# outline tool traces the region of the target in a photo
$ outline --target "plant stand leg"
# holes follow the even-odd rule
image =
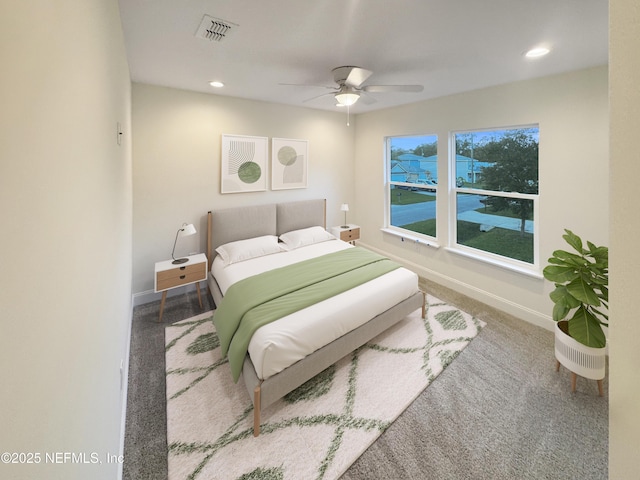
[[[556,361],[556,372],[559,372],[561,364],[560,361]]]
[[[597,380],[598,388],[599,392],[599,396],[604,396],[603,387],[603,380],[601,379],[599,380]]]
[[[573,372],[571,372],[571,389],[572,393],[575,393],[576,389],[577,378],[577,374]]]

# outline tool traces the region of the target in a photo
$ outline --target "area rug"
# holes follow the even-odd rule
[[[454,360],[485,324],[481,321],[428,295],[426,320],[421,318],[421,310],[416,311],[397,324],[263,411],[261,433],[257,438],[252,435],[253,406],[243,382],[233,383],[227,362],[221,356],[211,312],[168,326],[166,330],[168,471],[170,480],[187,479],[274,479],[337,479],[356,460],[439,374]]]

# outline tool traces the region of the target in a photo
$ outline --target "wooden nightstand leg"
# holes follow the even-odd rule
[[[158,322],[161,322],[162,320],[164,306],[167,294],[167,292],[166,290],[162,292],[162,296],[160,305],[160,309]]]
[[[197,292],[200,308],[202,309],[203,307],[201,295],[199,284],[199,282],[196,282],[195,284]]]

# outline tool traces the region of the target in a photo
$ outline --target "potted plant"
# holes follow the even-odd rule
[[[549,296],[554,303],[553,320],[557,322],[555,337],[555,351],[558,369],[561,363],[572,372],[572,391],[575,391],[575,374],[581,375],[586,378],[598,380],[599,391],[602,396],[602,380],[605,374],[605,357],[606,337],[602,327],[608,325],[608,247],[596,246],[589,241],[585,249],[582,239],[569,230],[565,229],[564,239],[574,251],[556,250],[548,260],[549,265],[544,268],[543,274],[546,279],[555,283],[555,289]]]

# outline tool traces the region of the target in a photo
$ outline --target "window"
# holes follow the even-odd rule
[[[456,248],[473,254],[514,263],[523,262],[531,266],[538,265],[536,225],[538,197],[538,160],[539,130],[537,126],[501,129],[486,131],[459,132],[452,135],[453,150],[451,171],[456,173],[452,182],[454,195],[450,198],[455,202],[455,209],[452,213],[452,222],[455,227],[454,243]]]
[[[388,209],[388,226],[391,231],[395,230],[401,234],[406,233],[424,235],[430,237],[436,237],[436,196],[438,180],[437,159],[437,135],[422,135],[416,136],[386,137],[386,150]]]

